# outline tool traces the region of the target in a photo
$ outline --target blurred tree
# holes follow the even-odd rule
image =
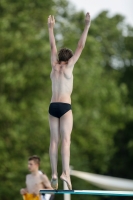
[[[49,54],[49,47],[47,29],[47,17],[53,10],[54,3],[52,0],[38,1],[25,0],[23,1],[2,0],[0,5],[1,27],[1,45],[0,52],[1,56],[0,77],[0,146],[0,152],[1,150],[0,162],[2,163],[0,173],[0,177],[2,185],[0,187],[0,199],[5,200],[14,199],[14,200],[18,199],[20,188],[25,185],[25,176],[27,172],[27,160],[29,155],[36,154],[41,156],[43,162],[41,166],[48,174],[50,171],[48,151],[49,136],[48,117],[47,113],[50,96],[49,83],[50,85],[49,75],[50,71]]]
[[[131,170],[133,165],[133,119],[125,123],[125,125],[124,129],[119,129],[115,135],[114,140],[115,146],[115,150],[114,155],[112,158],[111,162],[115,163],[115,165],[110,165],[109,170],[110,168],[109,173],[115,176],[123,177],[131,179],[133,179],[133,174]],[[132,76],[133,72],[133,58],[132,54],[133,50],[133,44],[132,46],[133,40],[133,28],[129,26],[126,30],[127,31],[127,35],[124,39],[124,51],[126,56],[123,59],[124,66],[119,70],[120,74],[120,77],[118,82],[120,86],[123,82],[127,86],[128,90],[127,96],[125,100],[125,106],[129,105],[133,107],[133,80]],[[132,115],[133,117],[133,113],[132,111]]]

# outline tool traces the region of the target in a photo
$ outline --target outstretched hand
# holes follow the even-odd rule
[[[91,22],[90,15],[91,14],[87,12],[85,18],[85,24],[90,26]]]
[[[55,24],[55,21],[54,16],[49,15],[48,20],[48,26],[49,28],[53,28]]]

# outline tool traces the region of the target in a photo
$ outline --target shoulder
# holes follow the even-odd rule
[[[48,178],[46,174],[40,174],[40,176],[41,180],[45,181],[49,179]]]
[[[68,62],[66,66],[65,71],[69,71],[72,72],[74,68],[74,63],[69,61]]]
[[[64,73],[67,79],[72,79],[73,77],[73,70],[74,66],[70,66],[68,63],[65,68]]]
[[[60,65],[57,61],[56,63],[52,64],[52,68],[54,69],[58,67]]]
[[[31,176],[31,174],[27,174],[26,177],[26,179],[29,179]]]

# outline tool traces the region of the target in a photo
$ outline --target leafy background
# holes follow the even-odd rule
[[[48,108],[51,96],[51,84],[49,76],[51,71],[50,62],[50,49],[48,37],[47,22],[47,18],[49,14],[55,15],[56,20],[55,33],[58,48],[66,46],[70,48],[74,51],[84,27],[84,19],[85,13],[82,11],[76,11],[69,1],[65,0],[41,0],[37,1],[25,0],[21,1],[5,0],[1,0],[0,9],[0,35],[1,39],[0,58],[0,159],[0,200],[18,200],[22,198],[19,192],[21,187],[25,187],[25,177],[27,173],[27,158],[35,153],[41,157],[41,168],[51,179],[51,172],[48,152],[49,142]],[[133,28],[124,22],[124,16],[116,15],[112,17],[108,17],[108,11],[103,11],[92,21],[85,48],[74,70],[74,87],[72,97],[72,104],[74,119],[74,125],[72,133],[71,154],[71,164],[76,170],[126,178],[133,179],[132,167],[133,165],[133,80],[132,76],[133,72]],[[99,189],[80,179],[72,177],[73,189]],[[96,200],[113,199],[108,197],[90,197],[86,196],[85,199]],[[84,196],[78,196],[74,195],[71,200],[83,200]],[[58,173],[61,174],[61,159],[59,156],[58,169]],[[63,196],[55,196],[55,199],[62,200]],[[59,188],[62,188],[62,182],[59,182]]]

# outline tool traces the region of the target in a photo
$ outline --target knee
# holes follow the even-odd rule
[[[70,142],[71,144],[70,138],[62,138],[62,145],[65,146],[70,146]]]
[[[50,147],[53,148],[57,148],[59,144],[59,140],[51,140],[50,143]]]

